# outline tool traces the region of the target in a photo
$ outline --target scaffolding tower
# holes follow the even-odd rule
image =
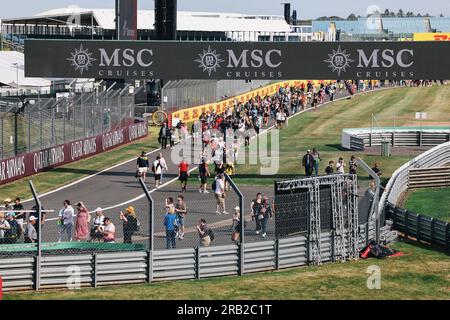
[[[358,215],[357,175],[346,175],[344,174],[292,180],[276,182],[275,186],[278,191],[284,191],[302,188],[307,189],[309,197],[307,238],[309,245],[309,263],[319,265],[322,263],[322,243],[320,190],[322,186],[327,186],[331,187],[332,231],[332,244],[334,248],[333,259],[336,261],[344,261],[350,259],[357,259],[359,252]]]

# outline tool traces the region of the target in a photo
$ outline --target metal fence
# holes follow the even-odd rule
[[[24,153],[43,149],[75,140],[93,136],[129,125],[134,122],[134,96],[124,89],[99,92],[84,92],[72,93],[60,98],[26,98],[22,99],[4,98],[0,99],[0,160]]]
[[[400,232],[404,233],[407,236],[414,239],[419,242],[424,242],[428,243],[433,247],[444,251],[450,254],[450,224],[447,222],[409,211],[409,210],[397,207],[389,203],[385,208],[386,214],[386,218],[393,220],[393,227]]]
[[[133,244],[123,243],[123,234],[119,227],[121,223],[118,217],[110,217],[116,227],[116,243],[85,242],[79,243],[57,242],[56,224],[50,231],[47,221],[45,229],[38,223],[38,239],[35,243],[15,244],[13,250],[3,250],[4,244],[0,249],[0,271],[5,291],[36,290],[59,288],[97,287],[111,284],[140,283],[186,279],[200,279],[221,276],[237,275],[311,265],[317,265],[312,248],[312,241],[307,233],[280,238],[272,237],[265,240],[248,237],[252,232],[245,229],[245,224],[241,224],[241,235],[235,243],[215,245],[204,247],[187,239],[186,248],[164,249],[158,244],[159,236],[154,227],[158,224],[158,212],[155,207],[156,203],[144,183],[141,182],[147,201],[135,208],[141,213],[141,230],[133,236]],[[341,255],[334,244],[336,235],[334,230],[325,230],[320,235],[319,243],[321,255],[321,263],[334,262]],[[374,238],[375,228],[374,220],[363,222],[358,229],[357,247],[361,248]],[[233,191],[237,206],[241,208],[241,219],[245,219],[245,201],[239,190],[232,180],[228,179]],[[35,200],[37,215],[42,218],[43,207],[38,194],[30,182]],[[220,237],[221,227],[213,227],[216,234]]]
[[[220,101],[221,100],[238,95],[269,84],[270,80],[256,80],[249,82],[242,80],[178,80],[176,81],[168,81],[162,90],[162,106],[165,111],[172,112],[182,109]]]
[[[409,176],[411,169],[416,169],[420,168],[424,169],[429,168],[444,166],[450,163],[450,141],[439,145],[431,149],[405,164],[394,172],[387,185],[381,197],[379,210],[380,216],[384,213],[385,206],[389,203],[397,205],[402,195],[408,190],[409,184]]]

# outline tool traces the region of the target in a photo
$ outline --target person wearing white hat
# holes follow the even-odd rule
[[[25,238],[25,243],[36,243],[38,240],[37,232],[35,227],[36,221],[37,220],[35,216],[30,216],[29,219],[29,221],[26,227],[25,231],[24,240]]]
[[[91,238],[91,242],[96,240],[100,241],[104,238],[103,233],[104,221],[105,217],[103,213],[103,209],[99,207],[95,209],[95,215],[93,219],[93,223],[90,234]]]
[[[74,225],[74,219],[75,213],[70,201],[69,200],[65,200],[62,208],[59,213],[59,235],[58,242],[61,242],[63,234],[66,233],[67,235],[67,241],[70,242],[72,241],[72,233]]]

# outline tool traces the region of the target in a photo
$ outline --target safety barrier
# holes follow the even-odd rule
[[[450,223],[436,219],[409,211],[409,210],[397,207],[392,204],[388,204],[385,209],[386,211],[386,218],[393,220],[393,227],[400,232],[404,233],[407,236],[421,242],[425,242],[429,244],[433,247],[450,253]]]
[[[117,284],[129,284],[188,279],[200,279],[213,277],[238,275],[240,263],[240,248],[236,245],[226,245],[222,246],[202,247],[184,249],[158,250],[153,252],[145,251],[105,253],[33,257],[0,258],[0,274],[3,278],[4,291],[34,290],[62,288],[96,287]],[[308,239],[304,236],[300,235],[295,237],[244,244],[244,274],[276,270],[304,266],[312,264]],[[324,231],[321,235],[320,248],[322,262],[334,262],[333,233]],[[374,236],[375,226],[368,228],[362,225],[360,229],[359,247],[361,248],[366,244],[366,240]],[[365,230],[370,230],[368,235]]]
[[[448,142],[437,146],[429,150],[408,162],[394,172],[387,185],[382,195],[380,202],[379,213],[383,215],[386,206],[388,202],[392,204],[397,205],[403,194],[408,190],[410,183],[410,172],[415,169],[422,169],[442,167],[450,163],[450,142]],[[433,181],[433,175],[428,175],[428,180]],[[421,176],[422,181],[427,180],[426,176]]]
[[[341,146],[349,150],[362,151],[365,147],[380,146],[383,141],[388,141],[393,146],[405,147],[420,146],[435,146],[450,141],[450,128],[446,127],[438,128],[403,127],[394,129],[392,128],[382,128],[372,129],[368,128],[352,129],[343,129],[342,138]]]
[[[410,169],[409,176],[409,182],[408,189],[426,188],[450,186],[450,167],[440,167],[436,168],[428,168]]]

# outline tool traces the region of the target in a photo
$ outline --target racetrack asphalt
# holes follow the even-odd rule
[[[47,221],[43,228],[43,242],[58,240],[58,227],[56,223],[56,218],[64,200],[68,199],[74,204],[79,201],[83,201],[87,208],[91,211],[98,207],[105,208],[105,216],[111,217],[116,227],[118,243],[122,241],[122,227],[119,218],[119,211],[130,205],[135,206],[141,225],[141,230],[135,237],[136,242],[143,243],[148,243],[149,215],[149,207],[138,180],[134,177],[136,169],[136,159],[132,159],[127,162],[101,172],[75,183],[40,196],[44,209],[52,209],[56,211],[46,216]],[[187,233],[185,239],[177,242],[177,247],[193,247],[198,245],[198,236],[195,229],[196,224],[200,218],[205,218],[210,226],[215,230],[216,239],[213,244],[231,244],[231,225],[233,208],[238,205],[238,197],[231,191],[227,193],[226,205],[229,215],[216,215],[216,203],[210,185],[214,179],[210,178],[208,189],[210,193],[206,195],[198,192],[199,183],[190,181],[185,196],[189,212],[186,219]],[[164,186],[158,190],[154,189],[154,180],[150,171],[146,183],[155,201],[154,227],[155,231],[155,249],[161,249],[165,247],[164,228],[162,224],[164,212],[164,199],[170,196],[175,199],[180,192],[179,182],[177,180],[177,164],[172,161],[172,151],[168,148],[163,150],[156,150],[149,153],[150,162],[154,161],[160,151],[167,162],[169,170],[164,174]],[[245,196],[245,211],[247,223],[246,234],[246,240],[253,240],[262,238],[254,232],[254,222],[250,222],[250,202],[259,191],[273,199],[273,187],[259,187],[243,186],[239,188]],[[267,239],[274,239],[274,220],[269,222]],[[336,95],[335,100],[347,98],[349,94]],[[32,207],[33,201],[25,203],[25,207]],[[191,164],[197,162],[198,158],[188,160]],[[136,150],[136,158],[140,154],[141,150]],[[191,173],[196,177],[198,173]],[[329,103],[325,103],[322,108]],[[191,165],[191,169],[195,166]]]

